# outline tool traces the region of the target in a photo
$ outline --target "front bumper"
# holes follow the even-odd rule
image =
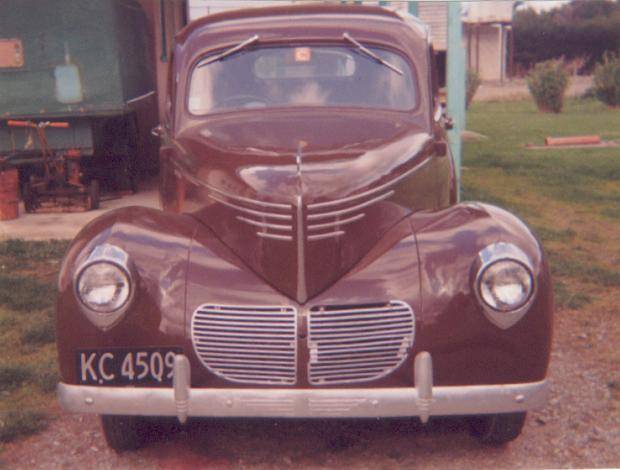
[[[546,402],[548,387],[546,379],[539,382],[499,385],[453,386],[432,386],[432,363],[429,353],[423,352],[416,356],[414,369],[415,387],[382,388],[370,389],[207,389],[190,387],[189,362],[185,356],[179,354],[175,359],[173,388],[148,388],[106,387],[59,384],[58,391],[59,401],[64,409],[71,412],[122,415],[163,416],[177,416],[182,423],[189,417],[267,417],[334,418],[419,417],[425,423],[429,416],[466,415],[518,412],[541,407]]]

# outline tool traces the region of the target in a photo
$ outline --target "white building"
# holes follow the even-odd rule
[[[501,81],[512,75],[512,67],[511,52],[513,48],[512,19],[515,1],[474,1],[462,3],[463,39],[468,67],[476,71],[482,80],[493,81]],[[423,1],[418,4],[418,15],[421,20],[430,25],[434,48],[441,55],[446,52],[447,38],[447,1]]]

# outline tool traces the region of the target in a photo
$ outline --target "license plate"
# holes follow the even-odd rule
[[[182,348],[148,348],[132,349],[126,348],[118,349],[79,350],[76,355],[77,375],[80,384],[89,385],[133,385],[156,386],[172,386],[174,356],[182,352]]]

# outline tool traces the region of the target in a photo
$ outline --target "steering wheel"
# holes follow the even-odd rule
[[[226,98],[221,101],[220,105],[232,106],[239,105],[243,107],[254,107],[258,104],[258,107],[263,107],[268,106],[269,102],[266,98],[254,95],[248,94],[240,94],[238,95],[234,95]]]

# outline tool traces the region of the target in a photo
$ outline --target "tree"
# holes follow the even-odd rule
[[[515,39],[515,63],[522,68],[529,69],[536,63],[552,59],[558,59],[563,57],[567,59],[584,58],[585,60],[582,72],[590,72],[596,63],[601,61],[605,52],[620,50],[620,2],[607,0],[576,0],[557,9],[539,13],[529,8],[517,11],[513,23]]]

